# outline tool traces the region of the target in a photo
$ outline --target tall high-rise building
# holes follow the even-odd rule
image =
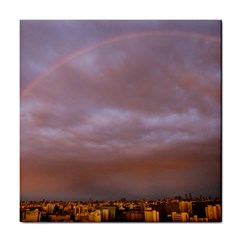
[[[193,203],[192,201],[192,213],[193,215],[197,215],[200,218],[204,218],[206,217],[205,204],[206,206],[205,202],[198,202],[194,201]]]
[[[166,204],[166,208],[167,214],[172,214],[172,212],[179,212],[179,201],[177,200],[171,200],[173,201],[168,201]]]
[[[51,203],[48,203],[46,206],[46,212],[49,214],[53,214],[54,208],[55,208],[55,204]]]
[[[188,214],[191,215],[193,214],[192,204],[191,200],[189,203],[188,201]]]
[[[145,210],[144,212],[144,216],[145,222],[152,222],[153,220],[152,211]]]
[[[153,222],[159,222],[159,212],[155,210],[152,211],[153,216],[152,219],[153,217]]]
[[[150,208],[145,208],[144,215],[145,222],[159,222],[159,212],[155,210],[153,210]]]
[[[216,204],[217,216],[217,220],[221,220],[222,218],[221,209],[221,205],[220,204]]]
[[[109,210],[106,208],[101,208],[101,221],[104,222],[109,222]]]
[[[100,207],[101,217],[101,221],[104,222],[110,222],[115,221],[116,217],[116,206],[107,205],[109,206],[104,206]]]
[[[159,212],[160,220],[163,221],[167,218],[166,203],[165,201],[161,201],[163,202],[158,202],[157,205],[152,205],[152,209],[157,211]]]
[[[210,220],[208,221],[216,221],[221,219],[220,216],[217,215],[220,215],[219,210],[219,205],[217,206],[207,205],[205,208],[206,213],[206,217]]]
[[[189,194],[189,198],[191,201],[192,197],[192,194],[190,192]]]

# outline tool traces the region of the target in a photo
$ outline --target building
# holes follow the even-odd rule
[[[100,210],[95,210],[97,211],[91,212],[88,216],[88,221],[91,222],[101,222],[101,215]]]
[[[55,215],[49,215],[49,220],[52,222],[71,222],[70,218],[70,214],[65,214],[57,215],[53,214]]]
[[[196,215],[192,216],[194,217],[190,217],[190,222],[208,222],[208,218],[198,218],[198,216]]]
[[[81,213],[81,206],[77,205],[78,206],[74,206],[73,209],[73,215],[75,216]]]
[[[131,211],[126,213],[126,217],[127,221],[134,222],[143,222],[144,220],[144,212],[142,211]]]
[[[144,218],[145,222],[159,222],[159,212],[155,210],[152,210],[152,208],[145,208],[144,214]]]
[[[206,203],[202,201],[196,201],[192,202],[192,213],[193,215],[197,215],[199,219],[200,218],[206,218],[206,211],[205,209]]]
[[[22,222],[40,222],[41,220],[41,211],[40,213],[39,209],[25,209],[22,214]]]
[[[219,204],[217,206],[207,205],[206,208],[205,206],[206,216],[209,220],[210,221],[217,221],[221,219],[221,212],[220,208],[221,209]]]
[[[198,222],[198,217],[199,216],[195,215],[192,217],[194,218],[194,222]]]
[[[217,216],[217,220],[220,221],[221,221],[222,217],[221,209],[221,205],[220,204],[216,204]]]
[[[167,214],[172,214],[172,212],[179,212],[179,201],[177,200],[174,200],[166,202],[166,210]]]
[[[52,203],[48,203],[45,208],[46,208],[46,212],[49,214],[53,214],[55,206],[56,205]]]
[[[101,218],[101,222],[110,222],[115,221],[116,217],[116,206],[109,205],[107,206],[101,206],[100,208]]]
[[[166,202],[164,201],[160,202],[159,201],[155,207],[153,204],[152,209],[158,211],[159,213],[159,221],[166,221],[167,217],[166,204]]]
[[[179,204],[179,211],[182,212],[188,212],[188,201],[180,201]]]
[[[85,213],[80,213],[75,215],[74,217],[74,221],[79,222],[88,222],[89,220],[89,213],[83,212]]]
[[[101,221],[104,222],[109,222],[109,210],[106,208],[102,208],[101,211]]]
[[[191,215],[193,214],[192,203],[191,201],[186,203],[188,203],[188,214]]]
[[[175,222],[189,222],[189,216],[187,212],[183,212],[179,213],[175,212],[172,212],[172,221]]]

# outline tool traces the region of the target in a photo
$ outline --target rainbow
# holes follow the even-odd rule
[[[78,49],[72,53],[58,60],[54,63],[47,69],[31,81],[31,83],[27,85],[27,87],[21,92],[20,97],[22,98],[26,96],[36,85],[44,79],[50,74],[66,63],[78,57],[96,49],[116,42],[132,39],[134,39],[153,36],[164,36],[183,37],[187,37],[199,39],[207,41],[220,42],[220,38],[215,36],[204,34],[194,33],[190,32],[170,31],[151,31],[145,32],[147,31],[143,32],[140,32],[117,36],[104,40],[98,42],[94,44]]]

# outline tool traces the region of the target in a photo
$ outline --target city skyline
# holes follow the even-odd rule
[[[148,200],[144,199],[140,200],[127,200],[124,198],[114,201],[95,201],[91,200],[87,201],[48,201],[44,199],[40,201],[20,201],[20,221],[23,222],[99,222],[113,222],[117,223],[122,222],[169,222],[222,222],[222,213],[221,200],[216,198],[215,199],[202,197],[198,198],[193,198],[191,193],[184,198],[178,197],[160,200]]]
[[[72,199],[119,199],[123,197],[130,199],[150,198],[155,199],[187,193],[216,197],[221,197],[221,39],[221,21],[64,21],[35,21],[27,20],[20,23],[21,77],[20,81],[21,91],[21,123],[20,196],[22,200],[51,199],[67,200]]]
[[[57,202],[72,202],[70,201],[76,202],[80,201],[81,202],[93,202],[91,201],[98,202],[102,202],[100,201],[107,202],[113,202],[120,201],[125,198],[125,201],[157,201],[173,199],[185,200],[204,199],[216,199],[221,200],[221,196],[207,195],[199,194],[197,195],[193,193],[186,193],[184,194],[175,194],[171,195],[170,193],[169,195],[155,194],[159,196],[160,197],[156,197],[142,196],[145,194],[139,194],[140,197],[136,198],[131,198],[124,196],[119,197],[121,198],[112,197],[108,198],[104,197],[105,198],[80,197],[82,196],[77,197],[73,197],[53,198],[31,198],[33,199],[28,198],[24,199],[20,199],[21,202],[30,201],[36,202],[40,201]]]

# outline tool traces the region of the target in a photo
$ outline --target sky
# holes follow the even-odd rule
[[[21,200],[47,199],[52,200],[86,200],[90,198],[94,200],[112,200],[124,197],[130,199],[171,197],[191,192],[193,196],[220,196],[221,192],[221,21],[117,21],[53,21],[38,21],[26,20],[20,22],[20,185]]]

